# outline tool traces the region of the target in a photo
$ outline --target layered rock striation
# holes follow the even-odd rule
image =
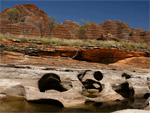
[[[52,36],[69,39],[79,39],[77,38],[86,39],[90,39],[107,40],[111,40],[120,41],[121,39],[133,42],[139,42],[142,40],[147,43],[150,44],[150,30],[145,31],[141,29],[132,29],[127,23],[116,20],[112,22],[111,20],[106,20],[105,22],[98,25],[98,24],[94,22],[90,22],[88,27],[87,28],[87,32],[79,36],[79,34],[76,29],[80,26],[77,22],[69,21],[71,20],[67,20],[63,23],[56,23],[57,27],[52,30]],[[40,36],[40,29],[36,26],[35,22],[42,17],[42,18],[44,25],[46,25],[48,16],[42,9],[38,9],[38,7],[32,4],[25,4],[21,5],[17,5],[12,8],[16,8],[20,13],[20,15],[16,21],[15,19],[12,23],[11,34],[16,35],[20,35],[24,33],[27,36],[36,36],[34,37]],[[11,8],[6,8],[1,12],[0,17],[1,25],[0,32],[4,34],[8,33],[10,31],[10,27],[9,23],[10,21],[7,15],[7,11]],[[46,26],[44,29],[45,32],[43,36],[46,37],[47,37],[50,35],[48,26],[47,28]]]

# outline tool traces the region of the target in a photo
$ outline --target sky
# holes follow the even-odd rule
[[[150,6],[149,8],[150,3],[149,0],[101,0],[0,0],[0,12],[6,8],[10,8],[16,5],[28,4],[29,3],[38,6],[38,9],[42,9],[43,11],[47,13],[48,16],[52,16],[52,15],[56,16],[56,22],[58,23],[62,23],[67,20],[69,20],[77,22],[81,22],[81,19],[91,22],[95,22],[98,24],[105,22],[106,20],[110,20],[113,21],[118,20],[122,21],[126,23],[132,28],[141,28],[145,31],[149,29],[150,27],[149,22],[150,24],[150,15],[149,10],[150,12]]]

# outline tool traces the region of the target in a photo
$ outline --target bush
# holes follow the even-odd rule
[[[4,47],[5,45],[5,43],[1,43],[0,46],[0,47]]]
[[[28,47],[34,48],[38,48],[38,45],[37,44],[29,43]]]
[[[21,43],[28,43],[28,40],[24,38],[21,38]]]

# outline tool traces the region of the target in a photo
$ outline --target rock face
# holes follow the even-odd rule
[[[75,58],[75,59],[89,61],[96,62],[107,63],[105,64],[109,63],[113,63],[125,58],[136,57],[136,56],[140,56],[142,55],[147,56],[146,53],[131,52],[123,51],[116,49],[111,49],[113,50],[107,49],[87,49],[89,50],[83,49],[81,52],[80,50],[78,54]]]
[[[67,71],[71,69],[65,69],[61,68],[59,69],[45,70],[46,67],[29,66],[32,68],[24,68],[27,66],[14,65],[15,68],[9,68],[4,67],[0,68],[0,94],[1,98],[0,99],[4,99],[5,95],[6,94],[18,96],[22,96],[29,102],[39,103],[42,102],[42,103],[46,102],[50,104],[56,104],[61,107],[82,107],[87,105],[91,110],[96,107],[102,110],[106,110],[110,112],[122,109],[143,109],[148,107],[147,102],[150,95],[149,89],[146,83],[147,81],[147,76],[144,77],[145,73],[126,73],[122,71],[108,70],[92,70],[72,69],[72,71]],[[130,75],[130,78],[126,78],[125,75]],[[119,107],[112,107],[117,106]]]
[[[41,45],[41,42],[37,41],[32,41],[32,43],[36,43],[38,47],[30,46],[29,47],[29,43],[20,43],[20,40],[13,39],[9,40],[5,39],[1,39],[4,41],[1,43],[6,43],[0,45],[0,48],[4,50],[10,51],[11,48],[11,51],[23,53],[26,55],[35,56],[56,56],[76,59],[77,60],[82,60],[92,62],[103,63],[107,64],[112,63],[114,63],[120,61],[120,63],[120,64],[125,62],[123,60],[123,62],[119,60],[121,60],[126,59],[126,63],[131,63],[134,65],[140,65],[143,67],[149,67],[149,60],[150,62],[149,56],[149,52],[145,52],[139,51],[141,52],[129,51],[123,51],[115,48],[118,48],[114,45],[112,49],[101,48],[92,46],[88,46],[87,48],[77,47],[79,48],[71,47],[58,46],[56,47],[46,47],[46,48]],[[10,46],[8,45],[12,44],[14,45]],[[142,59],[138,57],[143,57],[143,59]],[[131,59],[127,59],[125,58],[133,58]],[[138,62],[138,64],[136,63],[134,62]],[[26,41],[25,39],[22,40]],[[135,58],[132,57],[137,57]],[[19,45],[21,46],[18,46]]]
[[[80,26],[77,22],[69,21],[71,20],[67,20],[63,23],[59,23],[61,24],[56,23],[57,27],[52,30],[52,36],[59,37],[59,38],[76,39],[80,38],[83,39],[89,39],[108,40],[113,40],[118,41],[122,39],[133,42],[139,42],[142,40],[147,43],[149,44],[150,42],[150,30],[144,31],[141,29],[131,29],[129,25],[127,23],[116,20],[113,22],[110,20],[106,20],[105,22],[98,25],[98,24],[94,22],[90,22],[88,27],[87,28],[87,32],[82,34],[79,36],[78,32],[75,30]],[[42,17],[42,18],[44,25],[46,25],[48,16],[42,9],[38,9],[38,7],[32,4],[25,4],[21,5],[18,5],[14,6],[20,13],[20,15],[17,20],[13,21],[12,24],[12,29],[10,34],[15,35],[19,35],[23,34],[23,30],[25,33],[25,35],[30,36],[36,36],[34,37],[40,36],[40,31],[38,27],[37,27],[35,23],[38,19]],[[9,26],[10,28],[9,21],[9,20],[7,16],[7,11],[11,8],[7,8],[3,10],[0,15],[1,27],[1,33],[5,34],[9,32]],[[45,26],[45,30],[44,37],[50,36],[49,35],[49,28]]]

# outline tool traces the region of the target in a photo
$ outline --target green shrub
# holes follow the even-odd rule
[[[28,40],[25,38],[21,38],[21,43],[28,43]]]
[[[33,43],[29,43],[28,47],[38,48],[38,45]]]
[[[1,47],[4,47],[5,45],[5,43],[1,43]]]

